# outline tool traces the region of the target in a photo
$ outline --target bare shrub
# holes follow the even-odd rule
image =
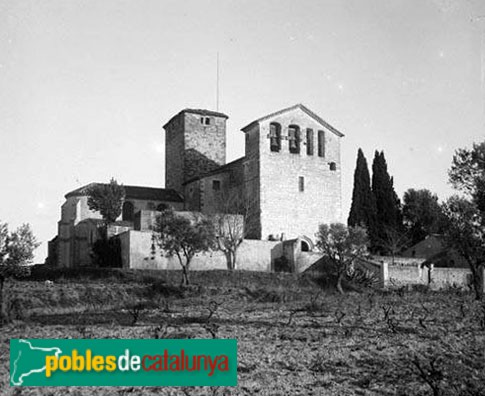
[[[244,291],[246,295],[247,295],[254,301],[263,303],[267,302],[271,303],[280,302],[286,302],[288,298],[286,291],[282,287],[275,290],[269,290],[265,288],[252,289],[248,287],[244,287]]]
[[[155,327],[152,327],[150,330],[152,338],[157,339],[162,339],[167,338],[167,336],[169,332],[169,327],[167,324],[163,324]]]
[[[323,308],[323,304],[319,302],[319,298],[321,297],[321,291],[317,292],[319,293],[312,294],[310,298],[310,302],[303,307],[304,310],[310,314],[313,315],[317,312],[321,311]]]
[[[237,268],[237,256],[239,248],[246,237],[255,231],[252,223],[249,218],[256,208],[253,200],[248,198],[239,188],[230,188],[229,190],[221,191],[215,199],[218,213],[213,213],[211,216],[216,232],[216,248],[224,253],[226,257],[227,267],[228,270],[233,270]]]
[[[473,306],[473,311],[472,309],[473,314],[473,318],[476,322],[477,323],[480,330],[485,330],[485,301],[481,301],[483,302],[476,302]]]
[[[88,334],[87,327],[84,325],[78,324],[75,328],[76,331],[80,334],[82,339],[90,338],[90,334]]]
[[[6,317],[9,321],[14,320],[21,320],[25,319],[27,315],[24,302],[20,297],[16,296],[12,296],[6,299],[8,300],[5,302],[4,313]]]
[[[395,312],[394,308],[390,305],[388,306],[382,306],[383,312],[384,312],[384,316],[383,320],[385,321],[387,325],[389,330],[393,333],[397,333],[398,331],[398,326],[399,322],[395,316]]]
[[[205,319],[205,323],[203,324],[203,328],[207,331],[208,331],[212,338],[217,338],[217,336],[219,329],[219,324],[215,323],[212,321],[218,309],[223,303],[212,300],[211,300],[206,308],[209,312],[208,315]]]
[[[286,326],[290,326],[292,322],[293,318],[296,314],[296,313],[300,311],[301,310],[292,310],[289,315],[288,320],[286,324]]]
[[[341,325],[342,323],[343,318],[346,316],[346,313],[339,310],[337,310],[334,315],[337,324]]]
[[[309,366],[309,370],[316,373],[324,373],[328,370],[325,367],[326,357],[322,354],[318,353],[312,360]]]
[[[104,303],[99,293],[96,293],[94,289],[91,285],[87,284],[84,288],[84,292],[83,299],[88,310],[90,310],[93,312],[98,312],[100,309],[104,304]]]
[[[219,329],[220,326],[218,324],[211,322],[212,323],[207,323],[203,326],[205,330],[209,332],[209,333],[214,339],[217,338],[218,333]]]
[[[146,310],[156,308],[153,303],[152,301],[139,301],[134,303],[128,304],[126,308],[132,319],[131,325],[133,326],[137,323],[139,319],[141,314]]]
[[[417,370],[419,378],[425,382],[431,389],[434,396],[439,396],[443,394],[442,391],[441,382],[443,381],[444,377],[442,369],[438,367],[438,357],[429,357],[426,361],[418,359],[418,356],[414,356],[412,363]]]

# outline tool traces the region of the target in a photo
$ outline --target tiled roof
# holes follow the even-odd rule
[[[139,186],[128,186],[124,186],[126,197],[128,199],[153,200],[154,201],[183,202],[182,196],[175,191],[176,190]],[[91,183],[70,192],[65,195],[65,198],[76,196],[83,196],[87,195],[88,189],[94,185],[99,185],[104,183]]]
[[[282,114],[296,109],[300,109],[307,114],[312,118],[335,134],[340,137],[345,136],[341,132],[329,124],[316,114],[310,110],[302,104],[296,104],[296,105],[286,108],[270,114],[262,117],[252,122],[240,130],[244,131],[242,132],[247,132],[251,128],[258,123]]]
[[[219,112],[209,110],[201,109],[191,109],[187,108],[182,110],[171,118],[163,127],[164,129],[166,125],[167,125],[171,123],[173,119],[174,119],[178,116],[183,113],[188,113],[200,115],[205,116],[211,116],[225,118],[229,118],[226,114]]]

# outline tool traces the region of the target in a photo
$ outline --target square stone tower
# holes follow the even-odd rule
[[[247,196],[253,200],[254,209],[251,214],[251,229],[256,231],[251,237],[259,239],[280,238],[295,238],[302,235],[314,241],[320,223],[341,222],[341,178],[340,143],[341,133],[303,105],[299,104],[271,114],[254,121],[241,130],[246,133],[245,176],[245,189]]]
[[[166,133],[166,168],[165,187],[173,189],[183,194],[183,183],[212,171],[225,164],[226,158],[226,121],[229,117],[222,113],[207,110],[195,109],[184,109],[168,121],[163,127]]]

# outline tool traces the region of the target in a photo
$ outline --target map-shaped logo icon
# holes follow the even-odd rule
[[[10,375],[10,382],[12,386],[19,386],[24,385],[24,380],[29,376],[45,372],[46,368],[46,356],[54,356],[58,357],[63,351],[57,347],[49,347],[49,348],[34,346],[31,341],[29,341],[20,338],[15,344],[11,340],[11,355],[13,360],[13,364]]]

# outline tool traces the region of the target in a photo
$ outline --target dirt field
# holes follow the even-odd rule
[[[291,275],[210,271],[191,274],[193,286],[187,289],[177,288],[180,273],[172,272],[126,274],[96,279],[59,277],[51,287],[41,281],[11,281],[7,286],[10,297],[9,310],[16,320],[0,329],[0,395],[310,395],[485,395],[485,304],[473,301],[472,295],[454,289],[446,292],[416,291],[372,291],[350,292],[343,296],[322,287],[316,280]],[[238,342],[238,388],[10,388],[9,383],[9,338],[236,338]]]

